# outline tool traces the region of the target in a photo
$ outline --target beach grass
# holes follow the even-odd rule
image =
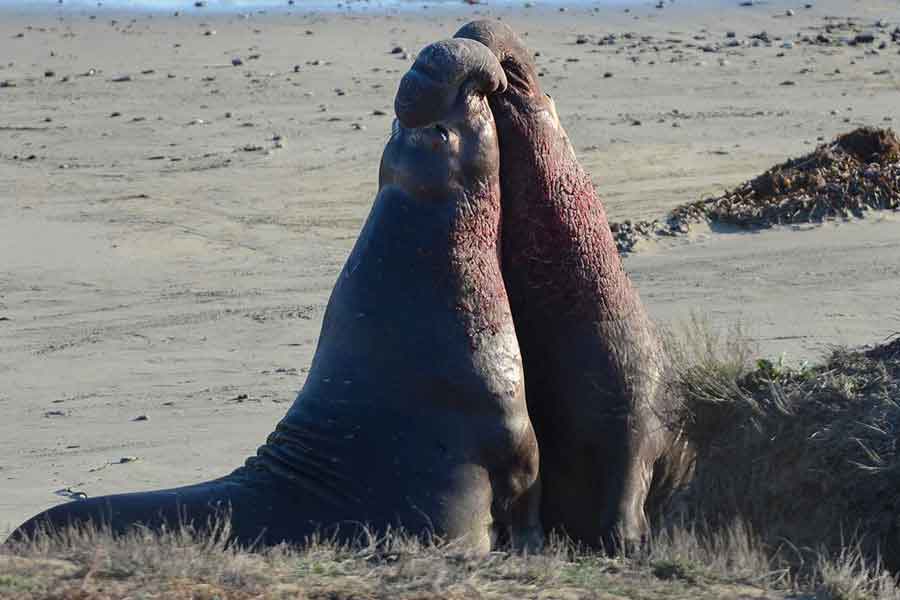
[[[807,569],[823,556],[846,561],[849,547],[872,565],[880,562],[893,572],[900,570],[900,458],[896,443],[900,420],[900,336],[892,335],[877,345],[855,349],[836,347],[820,363],[791,366],[782,360],[754,359],[738,329],[726,335],[711,335],[699,320],[688,327],[675,351],[678,373],[675,381],[683,398],[682,425],[697,454],[693,479],[661,521],[670,523],[675,517],[716,530],[740,519],[747,524],[771,555],[799,570]]]
[[[868,564],[860,552],[850,548],[833,560],[822,555],[801,577],[773,559],[746,526],[739,523],[713,534],[686,527],[671,527],[656,535],[644,549],[633,555],[610,556],[582,551],[564,540],[553,539],[542,552],[533,555],[499,552],[480,557],[455,544],[425,543],[398,533],[346,546],[318,539],[303,547],[281,546],[253,552],[227,544],[227,527],[202,537],[189,529],[166,533],[139,531],[118,538],[93,528],[71,530],[6,547],[0,555],[0,598],[98,599],[103,598],[309,598],[324,599],[587,598],[704,599],[747,598],[900,599],[892,577],[880,566]]]

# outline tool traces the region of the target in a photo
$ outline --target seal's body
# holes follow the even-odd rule
[[[578,162],[551,99],[542,92],[530,53],[509,26],[493,21],[477,21],[464,26],[455,36],[477,40],[490,47],[500,61],[510,84],[505,91],[489,97],[500,139],[503,210],[503,269],[525,365],[528,404],[540,446],[543,495],[541,515],[546,530],[559,529],[582,543],[614,549],[620,542],[639,541],[649,530],[645,509],[649,492],[665,492],[686,466],[683,443],[664,421],[675,402],[663,380],[668,360],[659,337],[621,263],[603,207],[588,176]]]
[[[516,543],[536,543],[540,538],[537,446],[526,408],[521,360],[498,258],[500,207],[496,129],[485,96],[506,86],[501,68],[487,48],[469,40],[453,40],[426,47],[401,84],[396,103],[398,117],[381,162],[378,196],[329,299],[317,349],[305,384],[289,411],[254,457],[232,474],[214,481],[169,490],[116,495],[63,504],[37,516],[17,530],[26,534],[42,523],[59,526],[91,519],[107,523],[117,532],[137,524],[173,526],[184,519],[202,523],[220,510],[229,510],[232,535],[240,543],[300,542],[318,531],[346,540],[360,534],[364,525],[379,533],[398,526],[411,533],[465,540],[479,550],[488,551],[498,526]],[[427,89],[446,97],[443,105],[417,103],[417,93]]]

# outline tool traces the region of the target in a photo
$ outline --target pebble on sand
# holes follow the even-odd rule
[[[88,498],[88,496],[85,492],[71,488],[72,487],[68,487],[53,492],[57,495],[65,497],[74,500],[84,500]]]

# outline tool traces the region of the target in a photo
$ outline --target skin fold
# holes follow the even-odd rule
[[[400,84],[395,103],[397,116],[380,165],[378,195],[331,295],[308,378],[292,406],[255,455],[233,473],[215,480],[174,489],[106,496],[59,505],[31,519],[12,534],[15,539],[39,530],[95,520],[120,533],[140,523],[158,529],[189,521],[201,526],[224,514],[230,518],[232,539],[242,544],[301,543],[316,531],[350,541],[367,526],[377,534],[398,526],[413,534],[463,540],[486,553],[498,537],[518,545],[538,545],[541,540],[537,444],[526,407],[521,359],[499,262],[500,191],[497,134],[486,96],[504,89],[507,81],[494,55],[471,40],[448,40],[426,47]]]
[[[476,40],[488,46],[500,61],[508,80],[507,90],[489,97],[500,140],[503,207],[502,264],[525,366],[528,405],[540,447],[543,491],[541,515],[546,531],[562,531],[581,543],[610,550],[642,542],[649,530],[648,515],[659,509],[676,485],[690,474],[690,453],[678,431],[667,424],[677,402],[666,382],[669,363],[659,336],[622,265],[603,206],[587,174],[579,164],[550,97],[542,92],[531,53],[507,25],[494,21],[475,21],[464,26],[455,37]]]

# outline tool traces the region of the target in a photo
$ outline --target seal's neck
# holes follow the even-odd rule
[[[598,321],[615,321],[631,317],[641,304],[636,291],[626,273],[609,225],[605,209],[589,177],[574,159],[570,146],[567,151],[572,154],[573,160],[567,164],[560,182],[571,193],[557,194],[549,207],[556,220],[557,228],[555,233],[561,238],[547,240],[551,246],[558,243],[561,257],[570,268],[565,269],[566,276],[562,280],[568,288],[575,305],[587,310],[592,306],[593,317]]]
[[[640,301],[624,269],[603,207],[589,177],[577,162],[568,138],[551,110],[517,110],[514,105],[506,104],[496,112],[503,159],[501,169],[504,199],[504,227],[516,234],[504,237],[504,270],[517,285],[541,290],[526,295],[544,304],[542,309],[600,322],[628,318],[640,307]]]
[[[456,203],[450,226],[450,267],[459,289],[456,309],[463,313],[474,333],[496,332],[509,322],[509,310],[506,290],[500,269],[500,247],[499,243],[501,216],[499,179],[494,176],[479,181],[465,189]]]

